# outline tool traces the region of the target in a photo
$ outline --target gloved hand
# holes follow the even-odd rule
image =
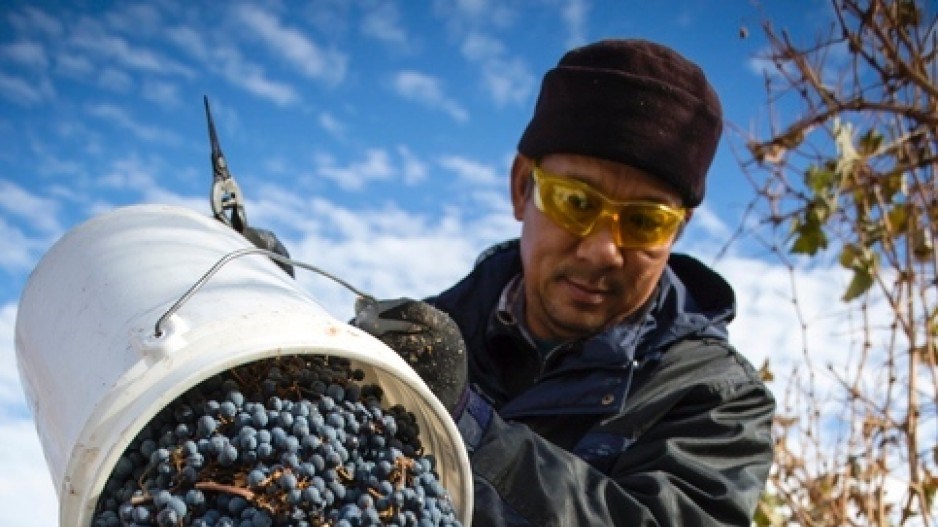
[[[250,227],[245,227],[242,233],[242,235],[257,247],[273,252],[286,258],[290,258],[289,252],[273,232],[268,230]],[[294,270],[292,265],[274,260],[289,276],[294,277]]]
[[[406,298],[388,300],[360,299],[356,304],[356,315],[352,324],[375,336],[397,353],[415,370],[450,413],[457,421],[465,408],[469,395],[467,384],[468,369],[466,348],[458,326],[448,315],[425,302]]]

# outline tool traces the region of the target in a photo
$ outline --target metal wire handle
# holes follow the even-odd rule
[[[188,289],[157,321],[154,328],[156,337],[161,337],[163,333],[162,327],[168,318],[174,314],[213,276],[226,264],[233,260],[246,255],[255,254],[265,255],[275,261],[309,270],[331,279],[357,295],[364,300],[374,302],[374,297],[358,289],[347,282],[330,273],[310,264],[294,260],[269,250],[256,247],[249,247],[229,253],[221,258]]]

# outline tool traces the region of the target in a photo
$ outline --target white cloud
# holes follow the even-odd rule
[[[465,15],[472,17],[482,17],[488,12],[489,12],[492,6],[490,0],[458,0],[455,4],[459,11]]]
[[[762,52],[755,54],[747,60],[746,65],[748,70],[752,73],[760,77],[767,76],[777,76],[777,69],[774,63],[765,54],[771,51],[766,47]]]
[[[243,5],[237,9],[236,13],[241,22],[256,33],[275,55],[288,61],[304,76],[334,85],[341,83],[345,76],[347,65],[347,57],[341,52],[334,50],[325,50],[305,36],[301,31],[283,24],[269,12],[253,6]]]
[[[308,211],[309,206],[308,198],[305,194],[277,185],[268,184],[260,187],[256,193],[252,192],[249,202],[246,206],[249,225],[275,231],[279,236],[285,232],[279,227],[285,227],[287,231],[310,232],[316,232],[319,219],[310,215]]]
[[[713,240],[729,240],[732,231],[708,205],[705,203],[695,209],[689,224],[689,228],[701,228],[706,234],[706,238]]]
[[[393,78],[393,87],[396,93],[406,99],[418,102],[430,108],[442,110],[458,122],[466,122],[469,118],[468,111],[457,102],[445,95],[440,79],[426,74],[414,71],[401,71]]]
[[[61,154],[54,144],[46,143],[45,139],[41,140],[34,138],[30,143],[29,152],[37,162],[35,166],[36,175],[58,178],[64,176],[79,178],[85,174],[85,164],[81,161]],[[81,145],[82,151],[92,155],[100,152],[98,141],[98,135],[83,123],[62,121],[56,124],[55,129],[56,134],[59,138],[74,139]]]
[[[426,164],[405,145],[398,145],[393,151],[377,148],[372,148],[365,151],[363,159],[351,162],[344,166],[337,165],[334,156],[323,152],[314,155],[314,161],[316,165],[315,173],[318,177],[322,177],[335,181],[341,189],[354,191],[361,190],[368,181],[386,181],[400,177],[405,185],[415,185],[424,181],[430,171]]]
[[[63,23],[39,9],[32,6],[28,6],[17,12],[9,13],[9,18],[13,26],[23,33],[41,35],[55,38],[60,37],[64,31]]]
[[[6,416],[9,408],[25,408],[26,402],[22,387],[20,382],[13,345],[14,339],[14,328],[17,310],[13,303],[8,303],[0,307],[0,415]]]
[[[275,156],[266,159],[263,163],[263,171],[267,173],[276,174],[290,174],[294,172],[293,168],[288,160],[279,156]]]
[[[159,177],[163,170],[164,164],[159,158],[151,158],[141,159],[139,155],[134,154],[111,160],[110,165],[95,181],[96,187],[101,190],[129,192],[132,196],[129,201],[144,203],[156,203],[181,206],[206,214],[210,213],[211,205],[208,197],[200,197],[184,196],[160,186]],[[105,201],[101,201],[89,207],[91,215],[104,212],[118,205]]]
[[[270,100],[282,106],[294,103],[299,100],[299,96],[294,88],[289,84],[268,79],[263,67],[243,59],[239,51],[231,47],[223,47],[217,49],[212,57],[220,59],[218,66],[222,75],[232,83],[259,97]]]
[[[189,196],[183,195],[155,186],[151,188],[145,188],[141,196],[140,203],[148,203],[164,205],[173,205],[187,208],[200,214],[207,216],[212,214],[210,201],[205,196]]]
[[[525,62],[518,58],[506,60],[498,60],[487,62],[483,67],[483,80],[488,91],[497,104],[504,104],[509,103],[522,104],[528,102],[529,97],[536,84],[535,76],[531,74]]]
[[[51,477],[45,461],[35,428],[31,420],[23,419],[0,419],[0,444],[5,445],[0,451],[0,466],[4,467],[3,474],[0,478],[0,507],[5,511],[4,522],[8,525],[52,527],[58,525],[58,503]]]
[[[180,49],[194,57],[204,61],[208,60],[210,54],[207,46],[204,41],[204,34],[199,32],[192,28],[187,26],[172,26],[165,29],[165,34],[169,41],[174,44]]]
[[[466,58],[472,61],[482,61],[491,60],[505,53],[505,48],[503,43],[488,35],[477,32],[471,32],[466,36],[461,47],[461,51]]]
[[[434,9],[445,19],[450,30],[461,34],[468,29],[491,26],[501,28],[510,27],[518,17],[518,13],[509,3],[496,0],[459,0],[455,2],[448,0],[435,0]]]
[[[49,61],[44,48],[41,44],[30,41],[21,41],[0,46],[0,56],[28,67],[35,70],[43,71],[48,67]]]
[[[35,253],[38,247],[46,245],[41,242],[28,236],[18,227],[10,223],[4,218],[0,216],[0,269],[15,273],[29,270],[35,260]]]
[[[20,105],[27,106],[33,106],[53,97],[54,91],[52,84],[46,79],[41,79],[37,85],[21,78],[5,74],[0,71],[0,96]]]
[[[479,233],[492,233],[485,225],[491,220],[486,216],[467,223],[459,211],[454,209],[444,213],[442,217],[410,213],[391,206],[362,210],[353,210],[322,200],[315,200],[306,212],[320,219],[320,225],[329,227],[307,235],[291,248],[291,253],[300,260],[309,262],[337,275],[354,286],[378,297],[410,296],[420,297],[432,294],[453,283],[467,272],[477,255],[491,240],[481,238]],[[341,319],[351,318],[354,296],[343,288],[312,274],[305,273],[297,277],[333,315]]]
[[[423,162],[406,146],[401,145],[396,149],[402,160],[402,170],[405,184],[412,185],[418,184],[426,180],[429,172],[427,165]]]
[[[536,83],[536,79],[524,61],[518,58],[511,58],[506,56],[505,47],[502,42],[488,35],[476,31],[468,33],[461,48],[463,55],[471,62],[476,63],[481,69],[481,81],[486,91],[497,104],[513,103],[517,104],[526,103]]]
[[[382,42],[402,48],[406,48],[408,44],[408,37],[406,32],[401,26],[400,13],[397,5],[389,2],[380,1],[370,6],[364,14],[361,23],[361,30],[364,35]]]
[[[156,180],[152,165],[144,162],[136,155],[113,159],[110,166],[96,181],[97,185],[107,189],[124,190],[142,190],[156,187]]]
[[[59,204],[54,200],[38,196],[13,182],[8,180],[0,179],[0,210],[27,222],[42,233],[56,233],[62,230],[57,218],[60,211]]]
[[[486,186],[495,185],[505,180],[505,177],[494,168],[472,160],[457,156],[443,156],[438,161],[441,166],[446,169],[456,173],[461,180],[472,185],[479,185]]]
[[[329,112],[321,112],[318,117],[318,121],[321,127],[335,137],[340,138],[344,138],[346,133],[347,128],[346,125]]]
[[[176,145],[181,142],[180,137],[173,132],[153,126],[143,124],[134,119],[125,109],[111,104],[97,104],[92,105],[87,108],[89,115],[106,120],[120,128],[128,131],[140,139],[147,141],[152,141],[172,145]]]
[[[16,365],[14,346],[14,333],[16,310],[13,302],[0,306],[0,443],[3,447],[0,451],[0,466],[5,467],[0,476],[0,509],[6,510],[4,522],[13,525],[53,526],[58,524],[58,502],[33,421],[30,417]]]
[[[332,157],[324,154],[314,156],[317,163],[316,173],[320,176],[333,180],[342,188],[346,190],[361,190],[367,181],[390,179],[395,174],[395,169],[392,165],[390,156],[385,150],[374,148],[366,151],[364,159],[350,164],[344,167],[336,166]]]
[[[239,50],[227,40],[207,44],[202,34],[189,27],[181,26],[174,26],[165,31],[170,42],[200,61],[207,69],[220,75],[232,84],[254,95],[282,106],[293,104],[299,100],[299,95],[291,85],[269,79],[263,67],[244,58]]]
[[[94,65],[86,56],[74,53],[66,52],[62,52],[54,57],[55,65],[54,71],[66,76],[76,78],[86,78],[92,74],[94,70]]]
[[[98,24],[87,19],[83,19],[76,26],[68,41],[68,45],[73,46],[84,52],[97,56],[106,61],[112,60],[125,67],[137,71],[161,75],[178,75],[188,78],[194,77],[195,73],[191,68],[175,60],[168,58],[153,50],[132,45],[123,37],[106,33]]]
[[[471,263],[475,261],[475,257],[484,249],[491,245],[520,236],[520,223],[514,218],[508,189],[507,174],[498,185],[465,185],[466,189],[461,189],[459,200],[453,199],[447,207],[445,217],[464,218],[465,226],[460,228],[471,229],[471,235],[466,234],[462,236],[468,236],[476,250]]]
[[[179,86],[174,83],[156,80],[145,80],[142,85],[141,95],[144,99],[152,101],[164,107],[176,107],[180,105],[179,92]]]
[[[154,5],[121,3],[116,5],[114,10],[107,12],[105,18],[108,28],[132,35],[144,34],[148,36],[158,32],[164,25],[163,17]]]
[[[588,33],[587,22],[589,17],[590,3],[586,0],[567,0],[561,7],[561,17],[568,33],[567,40],[567,47],[571,48],[585,44]]]
[[[107,90],[121,93],[125,93],[131,90],[134,85],[134,81],[132,77],[122,70],[111,67],[105,67],[98,75],[98,85]]]

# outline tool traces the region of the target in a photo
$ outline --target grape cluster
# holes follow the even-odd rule
[[[423,451],[415,416],[400,405],[382,407],[380,386],[362,383],[364,375],[343,358],[316,356],[291,356],[264,360],[233,368],[206,380],[167,406],[142,429],[117,461],[99,499],[91,527],[357,527],[361,526],[460,527],[450,497],[438,479],[434,457]]]

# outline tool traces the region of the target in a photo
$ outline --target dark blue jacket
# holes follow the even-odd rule
[[[585,340],[569,343],[543,357],[522,338],[516,328],[495,317],[499,297],[506,284],[522,270],[516,240],[485,253],[471,273],[452,288],[429,300],[457,321],[469,349],[469,380],[488,403],[482,413],[474,396],[475,413],[485,414],[483,432],[470,442],[475,496],[473,526],[749,525],[773,459],[770,427],[775,401],[750,364],[727,343],[726,325],[736,312],[733,291],[725,281],[697,260],[684,255],[672,254],[644,322],[615,327]]]

